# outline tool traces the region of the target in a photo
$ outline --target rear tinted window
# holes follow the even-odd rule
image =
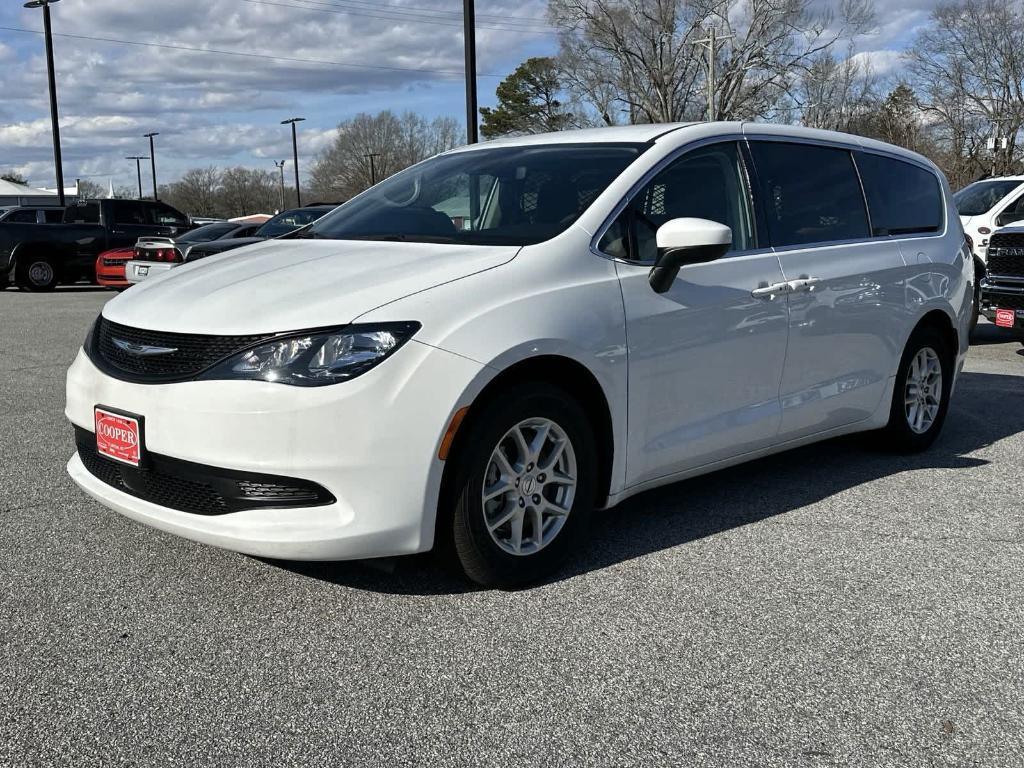
[[[851,155],[847,150],[810,145],[754,141],[751,145],[761,191],[760,199],[766,214],[772,245],[787,246],[869,237],[869,228],[864,199]]]
[[[879,236],[934,232],[940,231],[943,224],[943,205],[939,183],[935,175],[920,167],[888,157],[858,152],[856,158],[868,203],[873,235]]]
[[[146,206],[138,202],[123,200],[114,200],[111,206],[115,224],[144,225],[148,223]]]
[[[94,202],[87,203],[78,203],[70,206],[65,210],[64,221],[70,223],[99,223],[100,219],[100,208],[98,203]]]

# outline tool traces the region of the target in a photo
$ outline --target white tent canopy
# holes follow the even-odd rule
[[[30,205],[57,205],[57,193],[14,183],[0,179],[0,205],[5,206]]]

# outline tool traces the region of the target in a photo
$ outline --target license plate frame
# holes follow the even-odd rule
[[[134,265],[133,268],[136,277],[147,277],[149,273],[150,267],[147,265]]]
[[[144,416],[108,406],[96,404],[94,408],[94,425],[97,454],[102,458],[118,462],[136,468],[143,468],[146,460],[145,437],[145,420]]]

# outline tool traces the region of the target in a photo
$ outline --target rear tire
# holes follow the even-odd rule
[[[933,326],[923,326],[915,330],[907,343],[896,375],[888,425],[880,433],[883,447],[901,453],[912,453],[925,450],[933,443],[941,431],[948,409],[953,378],[954,354],[941,332]]]
[[[537,581],[555,571],[586,538],[594,501],[598,465],[594,433],[584,409],[564,391],[544,384],[529,384],[505,391],[494,398],[463,428],[467,430],[456,455],[451,498],[454,506],[449,530],[439,532],[439,550],[470,579],[483,587],[514,587]]]
[[[977,327],[979,322],[981,311],[981,291],[980,286],[976,285],[973,296],[972,313],[969,328],[969,340],[973,339]]]
[[[38,256],[29,256],[19,259],[15,271],[15,280],[17,285],[21,290],[31,292],[46,292],[51,291],[55,288],[59,281],[58,271],[52,259]]]

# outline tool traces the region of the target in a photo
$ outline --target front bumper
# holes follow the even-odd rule
[[[995,322],[997,309],[1005,309],[1014,310],[1016,318],[1015,329],[1024,331],[1024,279],[1018,284],[993,282],[988,279],[983,279],[980,284],[980,311],[989,320]]]
[[[96,404],[145,416],[145,449],[156,454],[223,469],[296,478],[325,487],[336,501],[322,506],[251,509],[208,517],[161,506],[118,489],[88,471],[77,452],[68,465],[69,474],[84,491],[107,507],[153,527],[197,541],[257,556],[303,560],[336,560],[418,553],[431,548],[443,462],[437,459],[438,448],[452,414],[474,397],[484,366],[412,340],[377,368],[349,382],[314,389],[251,381],[205,381],[158,385],[128,383],[103,374],[82,351],[68,372],[66,415],[73,424],[92,433]]]
[[[125,278],[129,284],[135,284],[146,280],[168,271],[174,267],[179,266],[179,263],[173,262],[158,262],[133,260],[126,263],[125,268]]]

